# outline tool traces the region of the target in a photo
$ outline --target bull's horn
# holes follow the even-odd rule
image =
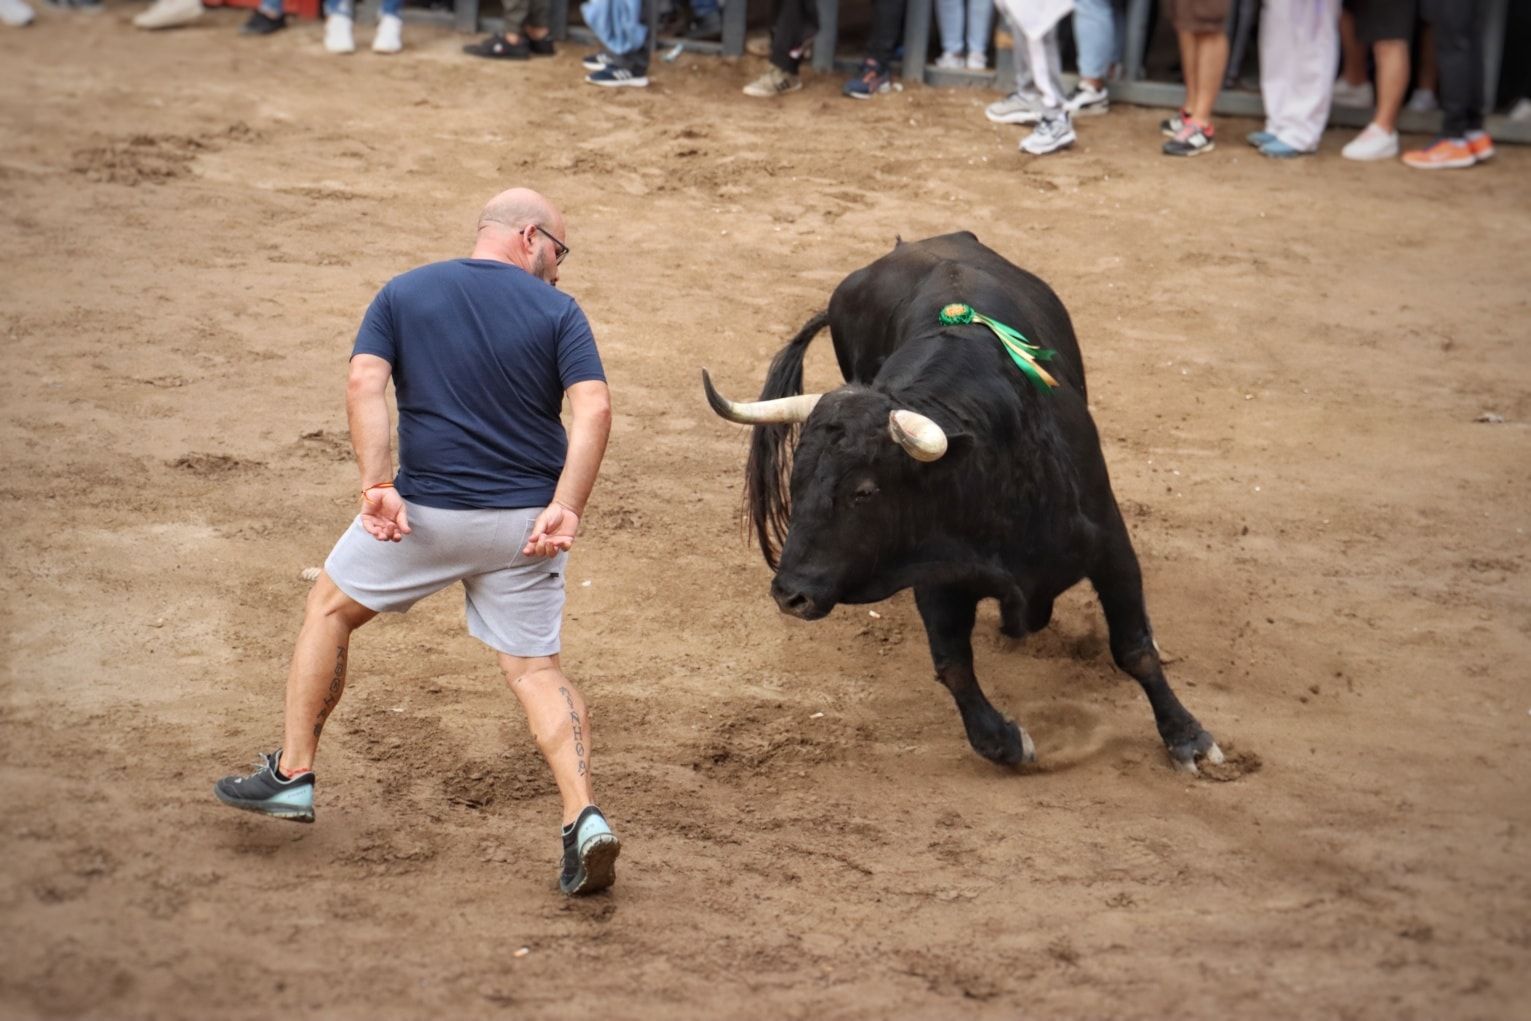
[[[793,424],[805,421],[822,395],[818,394],[806,394],[753,402],[734,402],[720,395],[712,383],[708,371],[703,369],[703,383],[708,402],[715,413],[726,420],[741,424]]]
[[[932,462],[941,458],[949,448],[947,438],[942,428],[929,418],[909,410],[899,409],[891,412],[889,416],[889,430],[892,437],[911,457],[923,462]]]

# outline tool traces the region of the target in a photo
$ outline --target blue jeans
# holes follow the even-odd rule
[[[1078,55],[1078,72],[1081,78],[1104,79],[1113,63],[1120,63],[1123,58],[1124,32],[1124,8],[1113,0],[1076,0],[1073,25]]]
[[[323,7],[326,15],[340,14],[355,19],[355,0],[325,0]],[[402,17],[403,0],[381,0],[381,14]]]
[[[935,0],[938,26],[941,39],[941,49],[944,54],[958,54],[963,52],[965,39],[967,53],[987,54],[994,8],[992,0]],[[964,14],[966,14],[966,31],[964,34]]]

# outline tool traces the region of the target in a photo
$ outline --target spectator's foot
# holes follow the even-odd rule
[[[1273,133],[1262,130],[1249,133],[1245,136],[1246,142],[1253,147],[1257,149],[1277,139]]]
[[[771,64],[763,75],[743,87],[744,94],[752,97],[769,98],[782,95],[802,89],[802,81],[798,75],[791,74]]]
[[[394,54],[402,51],[402,20],[399,16],[385,14],[380,16],[371,47],[373,52],[381,54]]]
[[[615,881],[615,865],[620,852],[620,842],[599,810],[593,805],[583,810],[575,822],[563,829],[563,865],[558,884],[563,893],[573,896],[593,893],[611,886]]]
[[[844,95],[853,99],[868,100],[882,94],[901,90],[901,87],[892,81],[890,69],[873,59],[868,57],[863,63],[859,74],[845,83],[841,90]]]
[[[581,62],[583,68],[588,71],[597,71],[607,66],[610,61],[609,55],[603,50],[586,55]]]
[[[323,45],[326,51],[333,54],[349,54],[355,52],[354,31],[354,23],[351,17],[341,14],[331,14],[326,16]]]
[[[966,59],[966,69],[970,71],[986,71],[988,68],[986,53],[979,51],[968,52]]]
[[[708,39],[719,38],[722,33],[722,23],[721,14],[717,11],[712,11],[695,18],[691,21],[684,35],[685,39]]]
[[[634,72],[624,67],[609,64],[587,75],[585,81],[591,84],[604,87],[647,87],[650,81],[646,75]]]
[[[1043,113],[1043,104],[1040,96],[1016,92],[988,105],[985,110],[985,117],[994,123],[1021,124],[1035,124],[1040,121]]]
[[[239,30],[242,35],[267,36],[283,29],[287,26],[286,13],[273,17],[259,9],[255,9]]]
[[[1106,114],[1109,109],[1109,98],[1107,90],[1102,86],[1094,85],[1082,79],[1067,99],[1066,106],[1072,115],[1085,115]]]
[[[490,59],[527,60],[530,56],[530,49],[524,37],[513,43],[506,40],[502,34],[495,33],[477,43],[463,45],[462,51],[467,54]]]
[[[1213,129],[1210,124],[1204,124],[1188,118],[1183,121],[1180,131],[1171,139],[1164,143],[1162,151],[1166,156],[1193,157],[1212,151],[1215,147]]]
[[[1273,138],[1272,140],[1260,146],[1258,151],[1264,156],[1275,159],[1289,159],[1311,154],[1311,151],[1302,150],[1288,144],[1278,138]]]
[[[1068,147],[1074,144],[1077,138],[1067,111],[1043,116],[1033,131],[1020,143],[1019,148],[1021,152],[1036,156],[1046,155]]]
[[[934,64],[937,69],[946,70],[957,70],[965,68],[965,61],[961,54],[955,53],[943,52],[937,59]]]
[[[1421,88],[1416,88],[1406,104],[1406,109],[1417,112],[1432,112],[1439,108],[1437,97],[1433,90]]]
[[[1345,158],[1356,161],[1370,161],[1387,160],[1397,157],[1399,150],[1399,139],[1396,131],[1389,132],[1372,122],[1363,131],[1343,147],[1341,155]]]
[[[1487,132],[1480,129],[1468,132],[1465,139],[1469,150],[1477,162],[1484,162],[1494,157],[1496,152],[1492,139]]]
[[[1373,86],[1369,81],[1356,85],[1339,78],[1335,83],[1332,95],[1332,104],[1336,106],[1358,107],[1364,109],[1370,109],[1374,104],[1375,100]]]
[[[556,46],[551,34],[538,39],[527,36],[527,42],[530,53],[534,56],[551,56],[556,55]]]
[[[35,18],[35,11],[23,0],[0,0],[0,23],[10,27],[24,27],[30,24]]]
[[[153,5],[133,18],[132,23],[139,28],[149,30],[165,29],[187,25],[201,18],[204,12],[201,0],[157,0]]]
[[[1531,122],[1531,98],[1520,98],[1509,111],[1506,116],[1509,121],[1518,123],[1525,122]]]
[[[259,769],[246,776],[227,776],[216,782],[214,790],[219,800],[233,807],[278,818],[310,823],[314,821],[313,796],[316,777],[311,770],[289,777],[279,772],[280,750],[259,757]]]
[[[1187,109],[1182,108],[1160,122],[1160,130],[1162,135],[1167,138],[1174,139],[1179,135],[1190,116]]]
[[[1401,159],[1407,166],[1424,170],[1449,169],[1461,169],[1473,166],[1477,162],[1465,138],[1439,138],[1425,149],[1406,152]]]
[[[104,8],[102,0],[47,0],[48,5],[56,8],[72,10],[83,13],[100,13]]]

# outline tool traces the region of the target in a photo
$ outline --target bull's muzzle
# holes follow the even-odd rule
[[[784,583],[779,575],[772,583],[771,592],[781,612],[805,620],[816,620],[825,617],[833,607],[833,603],[821,601],[805,590],[789,582]]]

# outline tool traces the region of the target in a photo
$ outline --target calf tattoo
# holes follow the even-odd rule
[[[328,690],[319,710],[313,730],[313,735],[316,739],[320,737],[323,726],[328,716],[338,703],[344,688],[347,650],[345,646],[336,646],[336,662]]]
[[[587,772],[582,721],[575,707],[571,692],[565,687],[560,687],[559,692],[564,698],[568,707],[574,747],[577,756],[578,776],[585,776]]]

